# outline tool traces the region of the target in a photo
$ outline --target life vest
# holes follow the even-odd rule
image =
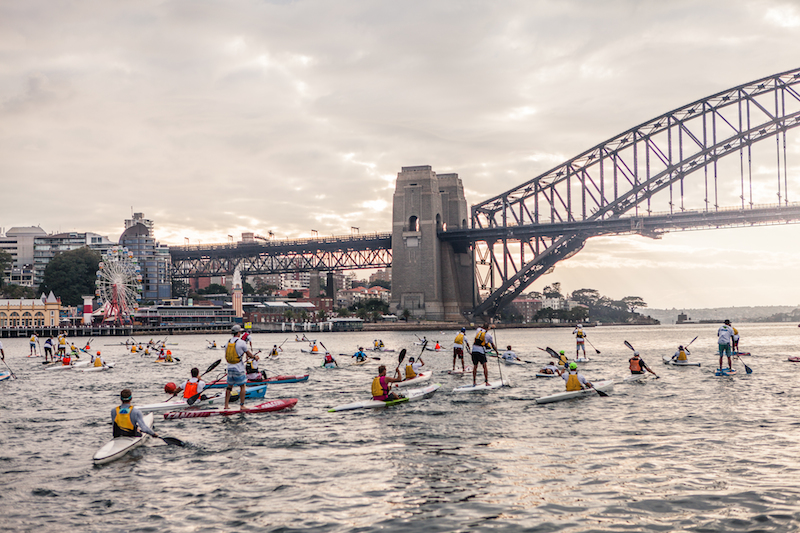
[[[324,364],[330,364],[335,362],[331,354],[327,354],[325,355]]]
[[[414,370],[412,365],[408,364],[407,366],[406,364],[405,371],[406,379],[411,379],[416,377],[417,375]]]
[[[172,358],[171,354],[168,354],[165,359],[166,362],[173,362],[173,358]]]
[[[459,345],[463,344],[464,338],[464,334],[462,333],[458,333],[454,341],[455,344],[459,344]]]
[[[437,342],[435,346],[436,351],[441,349],[441,345]]]
[[[258,371],[257,365],[255,361],[248,361],[246,364],[246,373],[249,374],[257,373]],[[255,364],[256,366],[253,365]]]
[[[578,339],[582,339],[585,337],[585,333],[581,330],[578,330],[576,333],[576,338]]]
[[[35,335],[30,338],[30,343],[32,343],[32,344],[36,342],[36,337]]]
[[[197,389],[199,385],[198,381],[192,382],[190,378],[187,382],[184,392],[184,398],[190,398],[196,395],[198,391]]]
[[[234,338],[229,341],[226,348],[226,352],[225,356],[226,360],[229,364],[237,364],[241,362],[241,359],[236,350],[236,339]]]
[[[568,362],[568,357],[567,359],[566,355],[561,354],[560,356],[559,354],[559,365],[564,366],[566,367]]]
[[[318,347],[317,345],[313,345],[311,349],[312,352],[318,352]]]
[[[137,351],[137,348],[134,344],[131,348],[131,352],[134,353],[138,352]]]
[[[579,379],[577,375],[577,371],[573,372],[574,371],[569,371],[569,375],[566,384],[566,391],[576,391],[583,390]]]
[[[733,329],[733,331],[734,335],[738,335],[738,331],[735,327],[731,329]]]
[[[136,432],[130,416],[132,410],[132,406],[125,406],[127,407],[118,406],[116,409],[116,415],[114,421],[114,437],[123,436],[135,436]]]
[[[92,349],[91,348],[89,344],[86,344],[84,348],[84,349],[88,351],[88,350]]]
[[[277,356],[279,353],[277,348],[273,348],[271,352],[270,351],[270,356]]]
[[[383,341],[379,341],[378,346],[380,348],[386,347],[385,346],[384,344]]]
[[[484,330],[480,330],[476,335],[475,339],[473,344],[479,346],[483,347],[486,346],[485,335],[486,337],[486,331]]]
[[[95,358],[94,363],[94,367],[102,367],[103,365],[102,359],[99,356]]]
[[[66,366],[67,365],[69,365],[71,361],[71,357],[68,355],[66,355],[62,357],[62,364]]]
[[[66,346],[66,341],[64,337],[59,337],[58,340],[60,346]]]
[[[630,365],[629,366],[631,372],[641,373],[643,370],[641,364],[641,359],[637,358],[631,358],[629,361]]]
[[[679,353],[677,360],[680,361],[686,361],[687,359],[687,355],[685,351],[686,350],[680,350]]]
[[[385,380],[380,379],[386,376],[377,376],[373,379],[372,386],[372,393],[373,397],[383,397],[388,395],[388,387],[385,383]]]

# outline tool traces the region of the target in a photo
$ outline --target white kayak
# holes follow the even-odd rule
[[[537,372],[536,375],[537,379],[538,377],[551,378],[556,377],[560,377],[560,375],[556,373],[549,374],[547,373]]]
[[[505,383],[501,380],[491,382],[487,385],[483,382],[474,386],[470,385],[461,386],[461,387],[454,388],[452,392],[456,393],[467,392],[475,392],[488,390],[495,389],[502,387]]]
[[[60,364],[46,367],[46,370],[65,370],[69,369],[78,368],[89,365],[91,363],[88,361],[82,361],[77,363],[66,365]]]
[[[381,348],[373,348],[370,350],[368,351],[379,352],[395,352],[396,350],[383,347]]]
[[[503,362],[507,365],[522,365],[526,364],[523,361],[519,360],[515,360],[505,359],[504,357]]]
[[[416,377],[400,382],[393,384],[397,387],[407,387],[412,386],[429,381],[432,376],[432,371],[427,371],[425,372],[420,372]]]
[[[118,437],[107,443],[97,451],[93,458],[94,464],[104,464],[115,460],[123,456],[132,450],[142,445],[148,439],[149,435],[144,434],[140,437]],[[154,416],[152,412],[144,415],[144,422],[152,429]]]
[[[589,388],[578,391],[567,391],[535,399],[537,404],[551,403],[580,397],[584,396],[595,395],[598,390],[602,392],[607,392],[613,389],[613,380],[608,380],[602,381],[593,382],[594,388]]]
[[[334,412],[370,408],[377,408],[390,406],[407,402],[430,398],[442,386],[439,384],[433,384],[426,387],[417,389],[410,389],[404,392],[404,398],[386,401],[368,400],[343,405],[332,408],[328,412]]]
[[[640,374],[632,374],[627,376],[622,380],[625,382],[641,382],[646,380],[651,374],[647,373],[642,373]]]
[[[159,360],[155,360],[154,363],[159,364],[163,366],[174,366],[179,364],[179,362],[177,361],[168,362]]]
[[[82,368],[76,368],[75,371],[86,372],[94,372],[111,370],[114,366],[114,363],[106,363],[106,365],[98,367],[91,366],[87,366]]]
[[[369,359],[365,359],[361,361],[355,361],[350,363],[350,366],[361,366],[369,362]]]
[[[663,360],[664,364],[675,366],[695,366],[700,367],[702,363],[698,362],[682,361],[673,360],[669,355],[664,355]]]
[[[315,351],[313,351],[309,349],[302,349],[301,347],[300,351],[303,353],[322,354],[324,354],[324,352],[320,352],[319,350]]]

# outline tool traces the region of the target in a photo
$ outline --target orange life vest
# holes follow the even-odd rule
[[[189,380],[186,385],[184,392],[184,398],[189,398],[196,395],[198,391],[198,387],[199,383],[197,381],[193,382]]]
[[[629,360],[630,365],[629,367],[632,373],[633,372],[639,373],[643,371],[641,364],[641,359],[637,358],[639,357],[634,357]]]

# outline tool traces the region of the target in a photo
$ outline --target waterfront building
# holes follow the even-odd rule
[[[138,261],[141,268],[142,280],[142,301],[160,302],[171,298],[171,260],[168,246],[158,243],[145,225],[140,223],[127,228],[120,237],[120,245],[128,249]]]
[[[49,263],[57,254],[85,247],[95,250],[101,254],[107,253],[116,244],[107,237],[91,232],[69,232],[65,233],[53,234],[41,236],[35,236],[34,241],[33,263],[34,273],[34,284],[38,286],[42,283],[45,270]]]
[[[513,309],[523,317],[523,321],[527,323],[534,321],[534,317],[538,311],[542,309],[542,302],[540,299],[525,297],[518,297],[513,300],[511,306]]]
[[[134,316],[135,325],[154,326],[217,326],[235,323],[235,311],[231,308],[226,308],[222,306],[202,305],[192,306],[158,305],[159,306],[143,307],[138,309]]]
[[[28,286],[33,286],[32,272],[34,261],[34,238],[47,235],[43,229],[37,226],[29,227],[13,227],[4,234],[0,231],[0,251],[8,253],[11,257],[12,261],[3,274],[3,278],[7,283]]]
[[[125,231],[126,230],[138,224],[142,224],[148,229],[149,235],[154,236],[154,221],[149,219],[145,219],[143,213],[133,213],[132,219],[126,219],[124,222]]]
[[[51,291],[46,297],[43,293],[40,299],[0,299],[0,328],[39,327],[58,327],[60,323],[61,304]]]

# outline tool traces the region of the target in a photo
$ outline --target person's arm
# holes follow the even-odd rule
[[[135,427],[139,427],[139,430],[150,435],[154,436],[158,436],[146,423],[142,414],[137,408],[133,408],[131,412],[131,421]]]

